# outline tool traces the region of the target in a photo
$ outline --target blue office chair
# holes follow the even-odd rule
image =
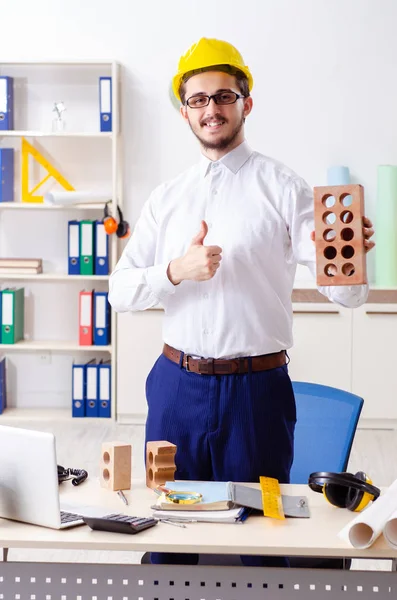
[[[294,459],[290,474],[290,482],[296,484],[307,484],[309,476],[312,472],[320,471],[341,472],[346,471],[358,421],[360,416],[363,404],[363,399],[357,395],[335,388],[314,383],[298,382],[292,381],[296,401],[297,419],[295,431]],[[290,557],[291,567],[299,568],[342,569],[349,569],[352,561],[343,559],[330,559],[295,557]]]
[[[363,404],[363,399],[357,395],[335,388],[314,383],[298,382],[293,382],[297,411],[297,421],[295,431],[295,443],[294,458],[289,481],[296,484],[306,484],[311,473],[317,471],[341,472],[346,470],[357,425]]]

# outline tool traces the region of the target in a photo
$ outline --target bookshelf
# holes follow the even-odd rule
[[[54,205],[21,201],[21,142],[24,137],[37,148],[53,158],[57,169],[79,190],[107,188],[112,190],[112,201],[109,212],[116,216],[116,205],[123,209],[122,188],[122,138],[120,128],[120,101],[121,67],[115,60],[59,60],[54,61],[30,61],[0,62],[0,75],[14,77],[14,130],[0,131],[0,147],[13,147],[15,158],[14,202],[0,202],[0,256],[43,257],[43,274],[0,273],[0,288],[19,286],[29,287],[31,299],[29,317],[35,332],[40,331],[45,320],[43,316],[57,297],[67,295],[71,302],[60,303],[59,316],[49,315],[50,331],[35,336],[28,332],[23,340],[15,344],[0,344],[0,355],[6,355],[10,361],[18,361],[12,368],[12,384],[8,383],[8,398],[11,402],[0,417],[0,423],[19,421],[72,420],[71,400],[72,362],[83,362],[95,356],[112,360],[111,379],[111,419],[83,417],[89,422],[116,420],[116,347],[116,313],[111,310],[111,340],[108,346],[79,346],[78,331],[75,326],[78,309],[78,290],[83,289],[108,290],[109,275],[67,275],[67,224],[70,219],[102,219],[105,203],[101,202],[70,205]],[[27,402],[15,392],[13,385],[26,365],[34,371],[38,364],[40,353],[48,353],[62,359],[61,365],[71,364],[67,376],[60,370],[59,388],[54,395],[54,406],[48,406],[49,390],[45,390],[46,398],[45,407],[33,400],[40,394],[36,388]],[[100,76],[110,76],[112,80],[112,132],[101,132],[99,117],[99,80]],[[52,131],[52,108],[55,101],[63,101],[66,107],[64,131]],[[109,271],[113,270],[119,255],[119,239],[113,234],[109,241],[110,260]],[[52,360],[45,369],[61,369],[57,360]],[[62,235],[66,249],[64,261],[59,247]],[[19,227],[28,234],[15,239]],[[58,382],[58,372],[47,377]],[[35,318],[36,313],[41,313],[41,322],[37,324]],[[60,331],[59,339],[52,339],[56,335],[57,323]],[[50,249],[46,260],[43,247]],[[66,330],[66,321],[71,323],[70,330]],[[27,315],[25,290],[25,322]],[[37,237],[37,230],[46,233]],[[56,184],[52,189],[60,189]],[[47,190],[39,190],[40,195]]]

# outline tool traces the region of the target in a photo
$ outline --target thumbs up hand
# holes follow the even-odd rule
[[[222,249],[218,246],[214,245],[210,246],[205,246],[204,241],[208,231],[208,226],[204,219],[201,223],[199,232],[194,236],[188,250],[184,256],[170,262],[167,272],[168,277],[173,284],[177,285],[184,280],[205,281],[211,279],[215,274],[220,265]]]

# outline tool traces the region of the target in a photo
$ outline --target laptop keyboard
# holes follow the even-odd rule
[[[82,521],[82,516],[77,514],[64,511],[60,511],[61,517],[61,524],[64,524],[76,521]]]

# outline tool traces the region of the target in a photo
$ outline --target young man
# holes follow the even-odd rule
[[[110,303],[117,312],[144,310],[160,303],[165,311],[163,328],[164,350],[149,374],[146,387],[148,406],[146,441],[167,440],[177,445],[176,479],[258,481],[261,474],[287,483],[293,458],[293,441],[296,416],[294,395],[287,368],[286,351],[292,344],[292,314],[291,295],[297,263],[306,264],[315,275],[315,258],[312,189],[288,167],[251,149],[244,138],[244,123],[252,109],[252,76],[238,51],[227,42],[203,38],[182,56],[173,84],[174,93],[181,102],[181,115],[199,141],[202,154],[201,162],[174,179],[157,187],[144,206],[134,231],[110,279]],[[319,290],[333,301],[352,308],[361,305],[367,298],[368,286],[326,287]],[[152,562],[197,562],[196,555],[184,556],[152,555]],[[367,249],[371,248],[372,223],[365,219],[364,228]],[[269,560],[259,557],[242,557],[245,564],[272,564]]]

